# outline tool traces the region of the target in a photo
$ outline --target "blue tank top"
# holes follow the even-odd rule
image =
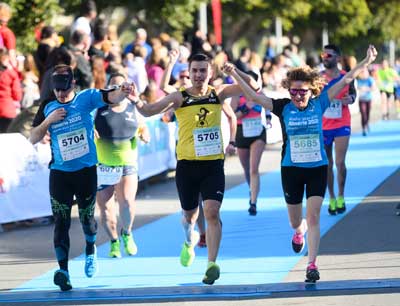
[[[323,114],[330,104],[326,89],[318,97],[309,100],[308,106],[304,110],[300,110],[294,105],[290,99],[285,99],[273,100],[273,113],[279,117],[281,124],[283,137],[282,158],[281,166],[292,166],[308,168],[322,166],[328,163],[324,147],[322,128],[322,118]]]

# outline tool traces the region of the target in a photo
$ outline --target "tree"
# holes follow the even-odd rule
[[[249,43],[253,48],[260,43],[260,38],[267,33],[274,22],[276,16],[281,17],[282,23],[284,30],[289,31],[293,26],[293,22],[300,17],[307,17],[312,8],[308,1],[299,0],[295,1],[291,0],[267,1],[257,0],[223,0],[223,22],[225,41],[226,47],[230,49],[235,42],[242,37],[246,37]]]
[[[138,0],[136,1],[125,0],[119,1],[118,5],[126,8],[128,12],[128,17],[121,26],[121,30],[127,30],[132,24],[133,19],[138,26],[146,28],[150,35],[158,35],[159,33],[164,31],[169,33],[176,38],[181,38],[185,31],[192,28],[195,22],[195,17],[194,15],[197,11],[201,2],[205,2],[200,0],[168,0],[164,1],[154,0]],[[110,7],[110,1],[100,0],[97,3],[99,11],[106,9]]]
[[[22,52],[31,52],[36,49],[36,46],[34,34],[34,30],[37,25],[42,22],[49,24],[54,17],[62,13],[62,10],[58,3],[58,0],[9,0],[8,3],[12,9],[13,15],[9,23],[9,25],[15,34],[17,39],[17,49]]]
[[[353,42],[357,41],[357,38],[366,34],[370,27],[370,21],[372,16],[368,6],[365,0],[315,0],[309,2],[312,6],[312,10],[307,18],[300,18],[295,21],[292,31],[294,33],[302,38],[303,46],[309,51],[313,49],[321,47],[321,42],[322,30],[324,27],[328,30],[330,42],[343,46],[347,50],[354,48]],[[344,44],[345,40],[349,43]]]
[[[380,34],[376,35],[380,38],[381,42],[387,41],[393,39],[400,43],[400,29],[397,25],[398,19],[400,15],[400,2],[396,0],[368,0],[368,4],[374,17],[371,21],[371,28],[376,32]]]

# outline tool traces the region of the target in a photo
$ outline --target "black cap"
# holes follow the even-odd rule
[[[72,86],[73,76],[71,71],[69,71],[65,74],[53,74],[52,77],[52,88],[56,90],[61,90],[65,91],[71,88]]]

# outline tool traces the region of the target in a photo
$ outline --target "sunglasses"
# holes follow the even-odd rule
[[[303,97],[308,93],[309,89],[301,89],[291,88],[290,87],[289,92],[291,96],[296,96],[298,94],[302,97]]]
[[[328,59],[332,58],[336,56],[335,54],[325,53],[327,52],[322,52],[320,56],[321,56],[322,59]]]

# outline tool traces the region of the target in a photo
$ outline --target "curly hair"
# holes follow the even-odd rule
[[[322,77],[316,69],[313,69],[308,66],[299,67],[293,68],[287,72],[287,76],[282,82],[282,87],[288,89],[293,81],[301,81],[309,83],[311,91],[314,96],[319,95],[326,83],[325,79]]]

